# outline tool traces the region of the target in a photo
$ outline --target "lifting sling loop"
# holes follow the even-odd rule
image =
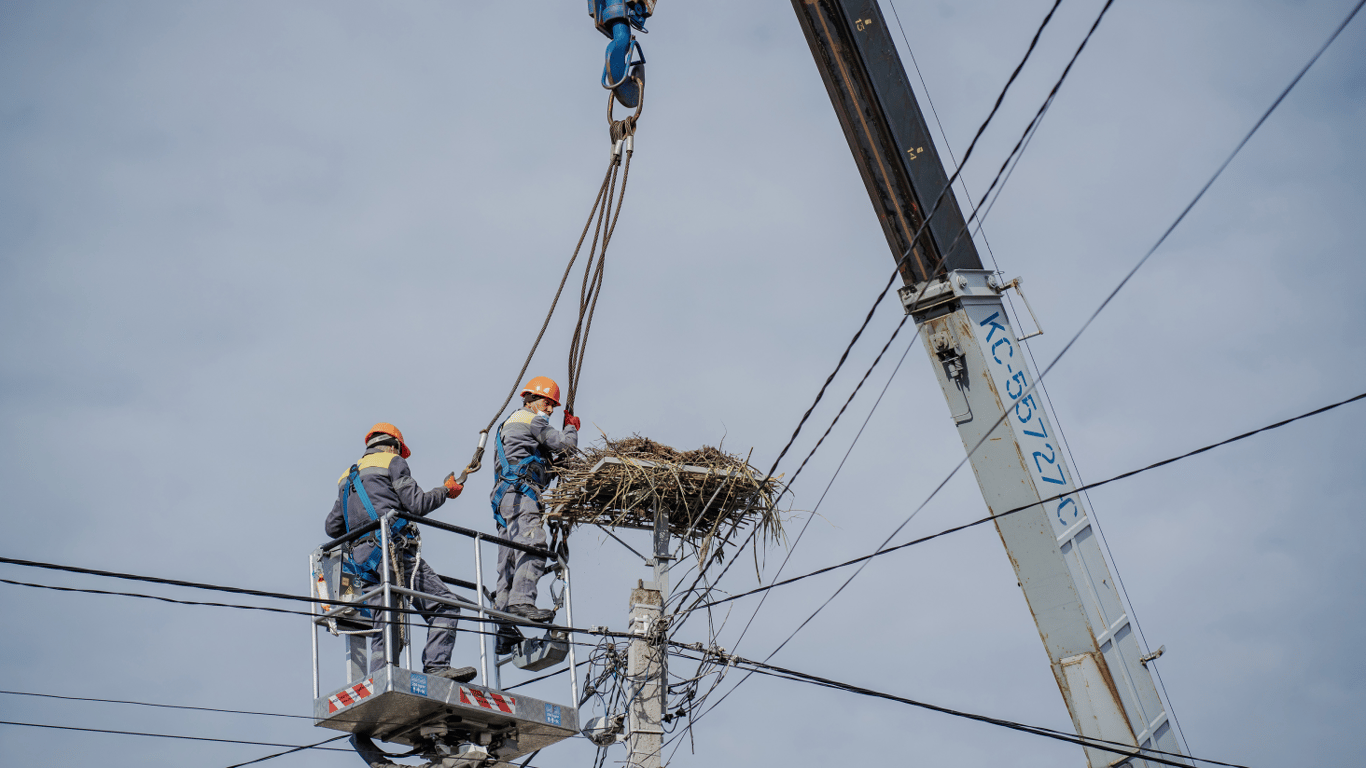
[[[526,478],[533,467],[540,466],[543,472],[548,469],[546,462],[537,452],[521,460],[514,467],[507,459],[503,443],[502,428],[500,427],[495,437],[497,465],[495,469],[498,483],[491,498],[493,515],[500,530],[506,530],[507,522],[498,509],[507,491],[514,490],[529,497],[538,504],[541,504],[538,489]]]
[[[371,553],[363,562],[358,563],[349,553],[342,566],[344,572],[352,575],[361,582],[374,584],[381,581],[377,568],[382,561],[381,539],[378,531],[353,543],[362,543],[369,539],[374,541]],[[343,488],[341,508],[346,531],[350,532],[348,508],[350,494],[354,489],[372,523],[380,519],[359,477],[359,467],[354,463],[350,470],[348,480]],[[392,524],[391,535],[395,537],[403,535],[401,531],[407,525],[407,521],[397,517]]]

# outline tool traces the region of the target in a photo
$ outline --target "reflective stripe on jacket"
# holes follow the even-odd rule
[[[521,408],[510,416],[499,429],[508,463],[513,466],[534,453],[540,456],[547,466],[551,463],[554,454],[570,451],[577,448],[577,429],[571,425],[561,431],[552,427],[546,414],[538,414],[526,408]],[[541,467],[532,465],[526,480],[543,489],[550,479]]]
[[[383,515],[386,510],[395,509],[424,516],[438,508],[448,499],[444,485],[429,491],[423,491],[412,477],[407,462],[397,454],[376,447],[368,450],[358,463],[361,482],[378,514]],[[352,530],[369,523],[370,519],[357,495],[350,494],[346,521],[342,519],[341,490],[349,475],[349,469],[339,477],[337,497],[325,522],[325,534],[334,539],[347,533],[347,522]]]

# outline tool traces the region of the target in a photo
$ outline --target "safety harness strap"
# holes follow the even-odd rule
[[[343,570],[355,576],[359,579],[373,583],[380,581],[377,569],[382,561],[382,554],[378,532],[355,542],[359,543],[371,538],[373,545],[371,552],[365,560],[359,563],[349,555],[343,562]],[[359,469],[357,464],[353,464],[342,492],[342,516],[347,533],[350,533],[349,518],[349,496],[354,489],[371,522],[381,520],[359,477]],[[391,534],[398,537],[408,522],[396,518],[391,525]]]
[[[538,490],[526,479],[526,475],[532,466],[546,467],[546,463],[542,457],[535,453],[521,460],[514,466],[510,464],[505,452],[501,426],[495,437],[497,464],[495,469],[497,482],[491,501],[494,518],[500,529],[507,529],[507,522],[499,511],[502,500],[507,492],[514,489],[534,500],[537,504],[541,503]]]

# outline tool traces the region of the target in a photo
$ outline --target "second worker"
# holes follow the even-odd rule
[[[496,483],[490,497],[494,516],[500,534],[515,542],[539,548],[546,548],[547,538],[543,525],[544,504],[541,497],[551,479],[551,466],[557,455],[576,451],[580,419],[570,413],[565,413],[563,431],[552,428],[549,418],[560,404],[560,389],[553,380],[539,375],[530,380],[522,391],[523,405],[502,424],[496,435]],[[546,558],[500,545],[493,607],[536,622],[551,622],[556,611],[536,607],[538,581],[546,571]],[[507,641],[500,637],[499,652],[507,652]]]

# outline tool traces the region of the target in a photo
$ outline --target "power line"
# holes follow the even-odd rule
[[[266,712],[224,709],[187,705],[180,705],[129,700],[74,696],[37,692],[5,690],[0,690],[0,695],[35,697],[69,701],[131,705],[158,708],[256,716],[313,720],[313,716]]]
[[[189,705],[172,704],[132,700],[74,696],[39,692],[0,690],[0,695],[7,695],[43,698],[66,701],[127,705],[154,708],[214,713],[292,719],[315,720],[314,715],[302,715],[282,713],[227,709]],[[384,721],[358,720],[354,722],[365,722],[377,725],[404,725],[407,721]],[[333,722],[349,722],[340,715],[335,715],[328,719]]]
[[[915,338],[914,336],[898,361],[898,362],[865,419],[835,470],[820,497],[805,521],[796,539],[788,551],[773,578],[775,582],[780,576],[795,549],[800,543],[811,522],[816,516],[818,511],[846,462],[863,433],[901,367],[909,351],[915,344],[918,334],[918,330]],[[766,594],[749,618],[732,648],[737,649],[765,603],[767,595]],[[715,683],[698,701],[698,707],[702,704],[724,677],[724,671]],[[690,611],[684,616],[682,621],[675,625],[675,631],[692,615]],[[717,703],[719,705],[735,688],[731,688]],[[750,672],[736,684],[736,689],[753,672]],[[691,722],[687,728],[691,728]],[[713,637],[717,633],[713,632]]]
[[[322,605],[340,604],[338,600],[273,592],[100,570],[0,556],[0,563],[29,567],[121,579],[259,596]],[[270,607],[183,600],[148,594],[53,586],[0,579],[0,583],[59,591],[132,597],[179,604],[231,608],[318,617],[315,613]],[[536,629],[546,629],[609,637],[632,637],[629,633],[598,629],[585,629],[526,621],[461,616],[459,620],[467,622],[496,622]],[[377,611],[421,616],[422,612],[415,608],[391,607],[363,604],[355,605]],[[473,611],[480,610],[478,605],[468,603],[461,606]],[[377,620],[394,623],[398,620]],[[473,632],[479,630],[459,630]]]
[[[1107,0],[1092,25],[1060,75],[1054,84],[1045,100],[1030,122],[1004,162],[981,200],[973,209],[971,214],[953,241],[947,249],[943,249],[941,257],[937,261],[931,271],[936,270],[942,266],[948,254],[953,252],[959,239],[966,233],[981,209],[982,204],[996,187],[1002,176],[1010,165],[1011,159],[1022,153],[1024,147],[1027,143],[1027,139],[1036,128],[1071,71],[1073,66],[1091,38],[1113,3],[1113,0]],[[952,185],[955,180],[959,178],[962,170],[972,153],[979,138],[1000,107],[1006,93],[1028,60],[1037,44],[1044,29],[1050,21],[1061,1],[1057,0],[1047,14],[1035,34],[1024,57],[1012,73],[986,120],[979,128],[953,175],[948,180],[925,219],[911,239],[912,243],[916,242],[940,207],[945,197],[951,195]],[[801,424],[804,423],[824,393],[826,387],[842,365],[850,349],[871,320],[873,313],[890,290],[898,275],[902,262],[909,257],[911,251],[907,251],[898,261],[895,269],[872,306],[862,325],[832,373],[818,395],[815,403],[809,408],[783,450],[770,473],[776,469],[778,463],[789,448],[801,429]],[[809,617],[776,649],[766,657],[770,658],[778,652],[827,605],[850,583],[846,582]],[[704,716],[721,703],[749,677],[743,678],[714,705],[701,714]],[[742,550],[756,534],[758,529],[752,529],[746,539],[737,550]],[[882,543],[884,547],[909,521],[909,519]],[[698,600],[688,609],[687,614],[698,608],[703,596],[699,596]],[[731,562],[727,563],[718,579],[724,576],[736,559],[732,558]],[[699,579],[694,581],[685,592],[692,592],[696,587],[701,576],[699,572]],[[932,492],[931,499],[948,481],[948,477],[944,482]],[[965,458],[949,477],[953,476],[966,460]],[[899,325],[893,337],[899,332],[901,326]],[[913,511],[911,518],[915,515]],[[854,576],[858,575],[857,571]]]
[[[99,590],[98,589],[65,587],[4,579],[0,579],[0,583],[18,586],[63,592],[148,599],[175,604],[227,608],[287,614],[317,618],[318,614],[296,610],[247,605],[175,599],[139,593]],[[582,630],[571,629],[567,631],[614,637],[626,637],[627,633],[604,631],[591,632]],[[488,622],[504,622],[504,619],[468,617],[460,616],[457,620],[471,623]],[[496,637],[498,633],[482,629],[460,628],[458,632]],[[404,624],[403,620],[375,618],[363,620],[368,623]],[[386,609],[374,607],[377,612],[391,611],[410,614],[421,614],[415,609],[396,608]],[[596,644],[567,640],[561,641],[584,647],[593,648]],[[531,624],[532,628],[555,628],[545,624]],[[523,685],[546,677],[542,676],[518,685]]]
[[[1057,730],[958,710],[839,681],[726,654],[717,654],[731,664],[749,667],[751,671],[776,677],[815,684],[830,688],[891,701],[950,715],[1092,748],[1099,749],[1167,765],[1189,767],[1187,763],[1164,759],[1164,755],[1186,760],[1193,760],[1231,768],[1249,768],[1241,765],[1139,747],[1096,738],[1080,736]],[[699,659],[675,651],[675,655],[692,660]],[[675,647],[691,650],[696,649],[676,642]]]
[[[1131,619],[1138,633],[1145,655],[1150,649],[1146,637],[1129,596],[1118,565],[1111,551],[1107,538],[1102,530],[1097,511],[1088,493],[1083,492],[1099,539],[1104,547]],[[886,0],[892,10],[909,56],[912,62],[949,157],[956,165],[957,161],[948,137],[933,101],[928,84],[921,70],[893,0]],[[1003,275],[985,231],[985,221],[1001,196],[1006,185],[1018,167],[1024,151],[1037,133],[1041,118],[1026,139],[1020,154],[1007,172],[991,201],[978,219],[976,234],[980,234],[996,274]],[[1082,475],[1046,386],[1041,381],[1039,389],[1052,416],[1055,427],[1076,476],[1080,480]],[[1155,660],[1148,664],[1167,702],[1167,710],[1187,753],[1191,751]],[[1027,341],[1022,340],[1022,344],[1035,370],[1039,368],[1031,346]],[[1008,294],[1003,294],[1013,314],[1018,317],[1018,313]],[[968,199],[972,198],[965,179],[959,179],[963,190]]]
[[[279,743],[218,738],[121,730],[117,729],[102,729],[83,727],[10,721],[0,721],[0,725],[7,725],[95,733],[172,739],[259,746],[286,747],[292,750],[315,749],[326,751],[351,752],[351,750],[323,746],[327,741],[312,745],[295,745]]]
[[[279,757],[305,750],[321,748],[325,744],[331,743],[340,740],[344,738],[348,738],[349,734],[344,734],[310,745],[306,745],[292,748],[287,750],[229,766],[226,768],[241,768],[245,766],[256,764]]]
[[[990,522],[1044,504],[1061,499],[1068,495],[1092,489],[1174,463],[1247,438],[1288,425],[1292,423],[1366,398],[1366,392],[1350,398],[1227,439],[1216,443],[1096,482],[1081,486],[1071,491],[996,514],[991,515],[892,547],[879,549],[871,554],[830,566],[766,586],[703,604],[699,608],[712,607],[849,566]]]
[[[1024,55],[1013,71],[999,93],[991,110],[978,128],[964,155],[963,160],[955,170],[911,241],[916,242],[939,208],[946,195],[951,194],[952,183],[957,179],[973,153],[978,141],[999,110],[1006,95],[1033,53],[1044,30],[1048,25],[1062,0],[1056,0],[1037,29]],[[901,256],[886,286],[872,305],[863,322],[850,341],[839,359],[835,368],[824,382],[812,404],[803,415],[788,442],[780,452],[769,473],[771,476],[801,431],[803,426],[823,397],[829,385],[842,367],[852,349],[869,323],[899,273],[900,266],[911,254],[913,248]],[[945,257],[941,257],[938,261],[941,265]]]
[[[795,541],[788,551],[773,578],[775,582],[780,576],[795,549],[800,543],[811,522],[816,516],[823,502],[848,459],[901,367],[911,348],[915,345],[916,337],[913,337],[881,391],[877,399],[871,408],[827,484],[819,499],[804,523]],[[767,594],[751,615],[731,649],[737,649],[765,603]],[[751,671],[718,701],[718,705],[746,680],[753,672]],[[711,689],[701,697],[698,703],[699,707],[720,682],[724,675],[724,671]],[[693,614],[689,613],[684,616],[684,621]]]
[[[566,666],[554,671],[502,689],[508,691],[562,674],[570,669],[567,664]],[[580,667],[589,662],[589,660],[585,660],[574,664],[575,668]]]
[[[1347,17],[1273,102],[1190,202],[1153,245],[1106,297],[1048,366],[1025,391],[1022,396],[1035,390],[1039,384],[1075,344],[1097,318],[1189,213],[1261,126],[1346,26],[1366,2],[1360,0]],[[938,493],[1003,422],[1006,417],[1004,412],[948,475],[912,513],[879,545],[879,551],[906,526]],[[1050,104],[1063,81],[1114,0],[1108,0],[1037,115],[1036,122]],[[866,562],[810,615],[770,654],[769,659],[779,651],[812,620],[860,574]],[[990,187],[983,197],[992,193]],[[1032,122],[1026,133],[1034,127]]]
[[[1045,113],[1070,73],[1074,65],[1099,26],[1111,6],[1114,0],[1107,0],[1083,39],[1050,91],[1044,102],[1031,121],[1020,138],[1012,149],[1011,153],[1002,165],[982,199],[984,201],[998,183],[1010,162],[1011,158],[1020,152],[1025,139],[1037,125],[1041,117]],[[952,478],[963,465],[967,463],[968,459],[987,438],[990,434],[1004,419],[1004,414],[991,429],[967,454],[955,467],[943,481],[933,489],[928,497],[879,545],[879,549],[885,546],[925,507]],[[856,578],[865,566],[861,565],[857,571],[852,575],[790,634],[784,641],[767,656],[765,660],[770,659],[784,647],[827,606]],[[955,240],[944,253],[951,253],[958,240],[967,230],[981,208],[981,202],[975,207]],[[936,211],[940,202],[950,190],[950,186],[946,186],[935,206]],[[884,291],[884,296],[891,284],[890,280]],[[723,696],[717,703],[718,706],[727,696]],[[1038,383],[1029,387],[1030,392]],[[964,164],[967,159],[968,153],[965,153]],[[943,262],[943,256],[936,267]],[[712,710],[708,709],[703,715]],[[953,178],[948,183],[952,184]],[[958,177],[956,172],[954,178]],[[1037,43],[1037,33],[1035,39]],[[896,272],[892,277],[895,278]],[[1082,330],[1085,331],[1085,325]],[[711,708],[714,709],[716,705]]]
[[[978,128],[964,155],[963,159],[948,180],[909,242],[916,243],[939,210],[945,198],[952,195],[952,185],[960,176],[985,130],[997,113],[1007,93],[1031,56],[1061,1],[1056,0],[1032,38],[1025,54],[1013,71],[998,95],[991,111]],[[825,381],[812,404],[805,413],[768,473],[772,477],[782,459],[795,441],[805,423],[821,400],[828,386],[842,367],[854,345],[868,325],[877,309],[890,291],[899,273],[901,266],[913,251],[913,246],[899,258],[891,275],[873,303],[863,321],[841,356],[835,368]],[[1033,130],[1069,73],[1077,58],[1113,2],[1107,0],[1095,22],[1050,92],[1046,100],[1025,131],[1025,137]],[[956,238],[933,265],[931,272],[940,268],[980,209],[980,202]],[[986,194],[990,195],[1012,157],[1022,152],[1023,135],[997,174]],[[759,529],[754,528],[736,550],[742,550],[754,537]],[[700,571],[699,576],[683,593],[694,592],[701,577]],[[734,562],[734,557],[723,569],[717,580],[724,576]]]

